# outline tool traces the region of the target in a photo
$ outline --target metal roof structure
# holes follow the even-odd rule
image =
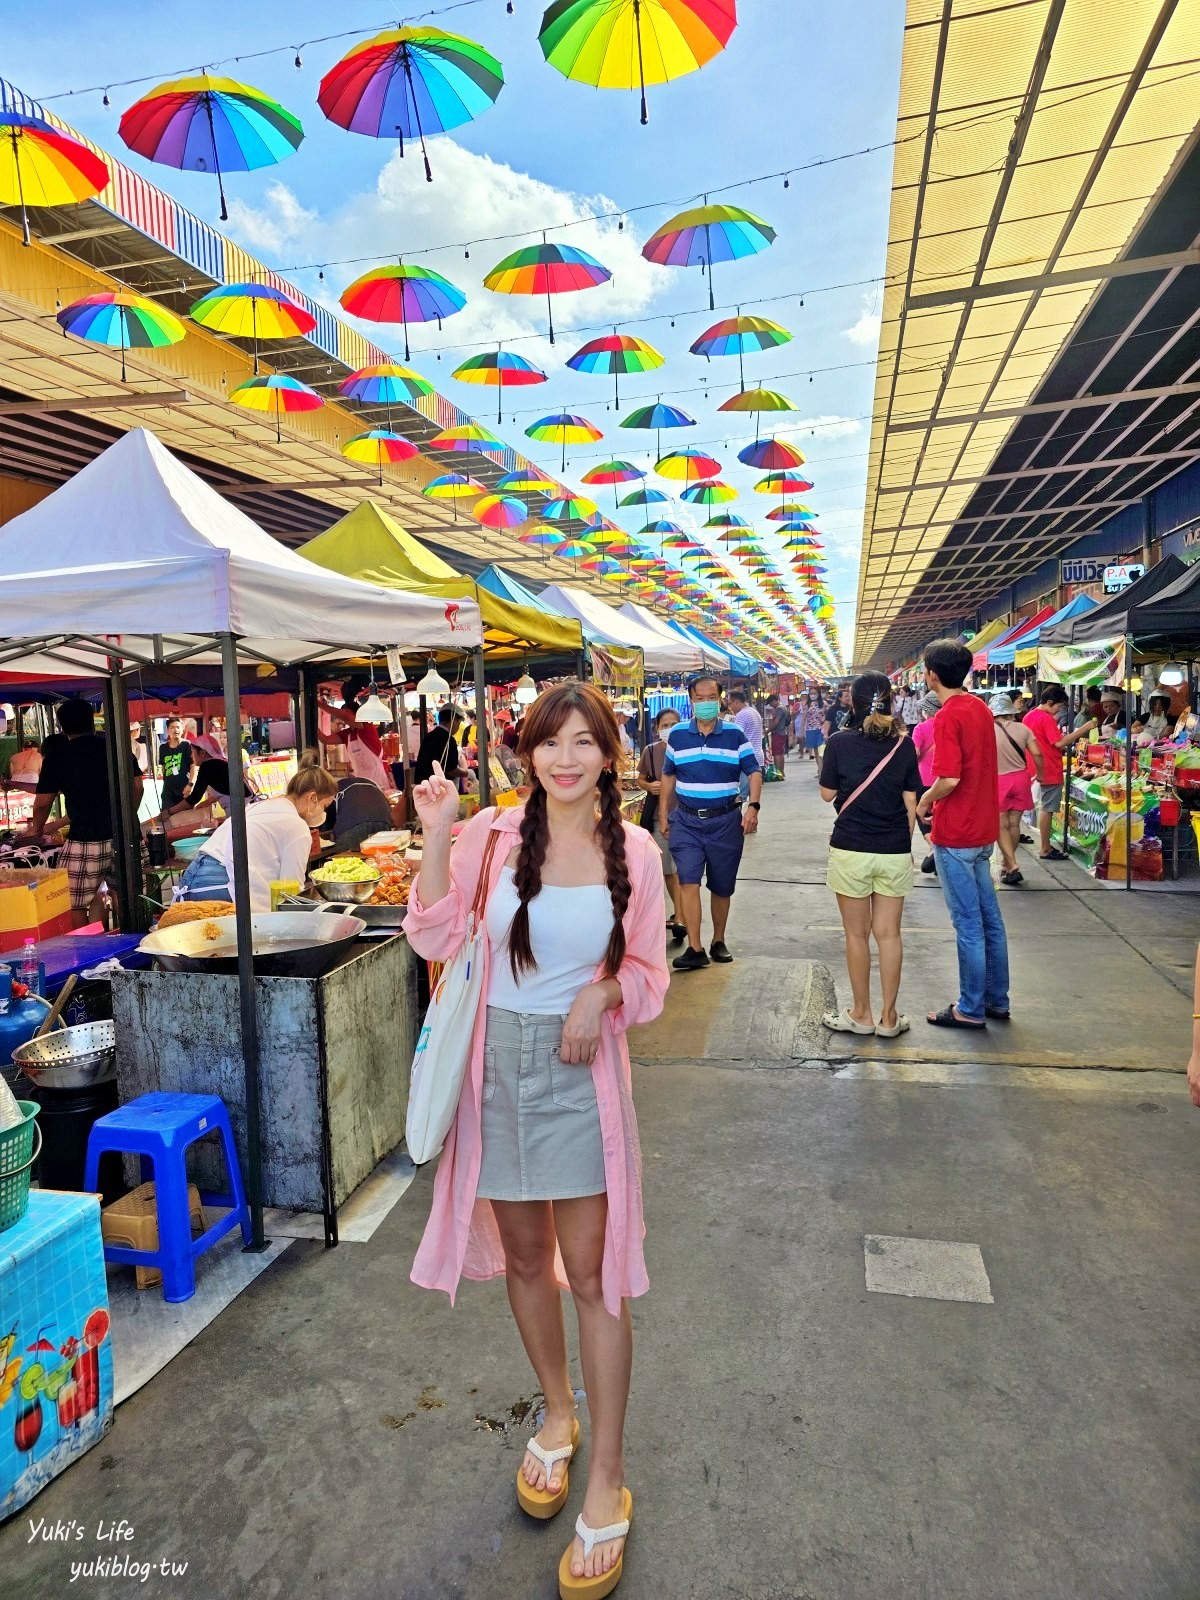
[[[865,666],[901,659],[1177,473],[1200,452],[1200,5],[1181,0],[908,0],[882,325],[866,497],[854,660]]]

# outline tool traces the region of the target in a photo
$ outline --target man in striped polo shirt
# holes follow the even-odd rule
[[[720,720],[720,687],[716,679],[702,675],[689,685],[693,718],[670,731],[664,762],[659,803],[661,825],[679,874],[681,901],[689,946],[672,964],[677,971],[691,971],[707,966],[710,958],[721,963],[733,961],[725,941],[726,927],[745,835],[757,831],[762,783],[760,752],[755,751],[740,726]],[[700,883],[707,872],[714,935],[710,953],[702,945]],[[744,772],[749,778],[749,801],[743,815],[739,799],[739,780]]]

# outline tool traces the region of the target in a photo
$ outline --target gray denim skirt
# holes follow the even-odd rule
[[[559,1051],[565,1017],[517,1013],[491,1006],[487,1008],[481,1114],[482,1157],[477,1197],[505,1201],[535,1201],[577,1198],[606,1191],[602,1137],[595,1089],[590,1065],[563,1063]]]

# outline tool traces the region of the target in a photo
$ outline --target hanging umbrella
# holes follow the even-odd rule
[[[466,295],[441,274],[431,269],[401,263],[371,269],[349,285],[339,297],[339,303],[350,314],[375,322],[401,323],[404,331],[405,359],[410,360],[409,325],[436,321],[440,329],[443,319],[461,310],[466,303]]]
[[[120,350],[122,383],[126,378],[125,351],[132,348],[160,348],[181,342],[186,336],[185,326],[174,314],[154,301],[126,289],[89,295],[66,306],[56,314],[56,319],[64,331],[81,338]]]
[[[567,413],[559,413],[542,418],[525,430],[526,436],[537,441],[559,443],[562,448],[562,468],[565,472],[567,444],[595,442],[603,437],[603,433],[585,418]]]
[[[457,502],[461,499],[471,499],[486,493],[485,486],[469,476],[454,473],[437,476],[425,485],[422,492],[426,497],[437,500],[447,500],[451,502],[454,520],[457,520]]]
[[[730,512],[719,512],[708,518],[703,527],[707,528],[740,529],[748,528],[750,524],[743,518]]]
[[[684,410],[659,402],[638,408],[622,421],[620,425],[623,429],[652,430],[656,432],[656,457],[661,455],[661,431],[665,429],[695,426],[697,421]]]
[[[280,374],[273,374],[269,376],[253,377],[237,386],[229,397],[232,402],[246,409],[274,415],[277,441],[281,439],[280,420],[282,415],[313,411],[323,406],[324,401],[319,393],[296,379]]]
[[[502,475],[495,483],[495,491],[508,494],[528,492],[532,493],[551,494],[557,489],[557,484],[539,469],[528,462],[524,467]]]
[[[779,392],[758,388],[747,390],[741,390],[722,403],[717,409],[722,412],[740,413],[747,412],[758,414],[766,412],[794,412],[799,408],[787,397]]]
[[[691,353],[702,355],[709,359],[714,356],[738,356],[740,384],[744,388],[744,355],[780,346],[792,340],[792,334],[778,324],[763,318],[741,315],[740,310],[735,318],[722,320],[706,330],[690,346]]]
[[[622,497],[619,502],[620,508],[668,503],[671,497],[663,491],[644,486]]]
[[[614,509],[619,510],[618,486],[622,484],[643,481],[646,474],[633,464],[622,460],[615,460],[600,464],[584,474],[581,481],[590,486],[609,485],[613,486]]]
[[[795,471],[780,471],[769,473],[754,484],[754,492],[766,495],[785,495],[791,493],[803,494],[813,490],[814,484]]]
[[[482,525],[496,529],[509,529],[523,524],[529,520],[529,510],[524,503],[516,498],[493,494],[486,494],[472,507],[472,514]]]
[[[479,44],[436,27],[404,26],[387,30],[349,50],[321,79],[317,101],[326,118],[349,131],[377,138],[398,138],[401,157],[405,140],[419,139],[427,182],[433,179],[425,138],[455,128],[473,120],[495,102],[504,83],[502,64]]]
[[[687,503],[705,505],[727,503],[737,498],[738,491],[730,485],[715,479],[695,483],[684,489],[680,498]]]
[[[544,12],[538,38],[547,62],[567,78],[599,88],[641,91],[640,123],[648,123],[647,86],[667,82],[703,67],[726,47],[736,25],[736,0],[555,0]]]
[[[549,319],[549,341],[555,343],[550,295],[596,287],[612,278],[610,271],[586,252],[571,247],[547,244],[544,235],[542,244],[518,249],[502,260],[484,279],[484,286],[498,294],[545,295]]]
[[[804,465],[806,458],[800,450],[784,441],[773,439],[755,439],[738,453],[738,460],[758,470],[783,471],[794,469]]]
[[[567,365],[573,369],[587,373],[611,374],[614,378],[614,408],[619,410],[619,375],[646,372],[662,366],[665,358],[650,344],[633,336],[619,335],[615,330],[612,335],[592,340],[585,344],[568,359]]]
[[[812,518],[815,514],[810,508],[797,502],[784,502],[765,513],[768,521],[784,522],[800,518]]]
[[[263,92],[234,80],[203,74],[159,84],[122,113],[118,132],[127,146],[147,159],[182,170],[216,173],[223,221],[229,220],[222,174],[255,170],[278,162],[296,152],[305,135],[300,120]]]
[[[578,520],[586,523],[599,514],[595,503],[585,497],[557,497],[549,500],[538,508],[541,516],[548,522]]]
[[[388,429],[374,429],[355,435],[342,446],[342,454],[349,459],[360,462],[375,465],[378,471],[378,482],[383,485],[382,467],[386,464],[396,464],[412,458],[419,454],[418,448],[408,440]]]
[[[433,392],[433,385],[411,369],[390,363],[382,363],[355,370],[339,386],[339,393],[362,404],[383,405],[387,408],[388,428],[391,429],[391,408],[393,404],[413,404],[416,400]]]
[[[775,232],[765,221],[739,207],[708,204],[706,196],[704,205],[688,209],[671,218],[652,234],[643,247],[642,254],[645,259],[666,266],[700,265],[709,278],[709,309],[715,309],[712,268],[716,262],[743,259],[766,249],[775,239]]]
[[[554,553],[558,556],[574,561],[595,555],[591,545],[576,539],[567,539],[554,547]]]
[[[107,164],[83,143],[58,129],[44,119],[4,110],[0,114],[0,204],[20,207],[23,244],[27,247],[31,242],[26,208],[62,206],[87,200],[106,188],[111,177]]]
[[[451,374],[454,378],[465,383],[497,387],[497,422],[502,421],[502,394],[505,387],[524,387],[547,382],[547,374],[523,357],[498,349],[468,358]]]
[[[430,448],[440,450],[482,454],[503,448],[503,441],[481,424],[473,421],[467,421],[440,431],[429,443]]]
[[[258,344],[261,339],[283,339],[307,335],[316,327],[316,317],[270,285],[250,282],[221,285],[207,293],[192,305],[189,316],[202,325],[227,336],[249,339],[253,342],[254,374],[258,373]]]
[[[701,449],[693,447],[681,449],[657,460],[654,469],[659,475],[671,479],[679,479],[690,483],[713,477],[721,471],[721,463]]]
[[[529,530],[517,536],[520,543],[542,550],[543,559],[547,556],[551,548],[557,546],[563,542],[563,537],[560,531],[552,528],[543,526]]]

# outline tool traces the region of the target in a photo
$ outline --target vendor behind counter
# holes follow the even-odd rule
[[[327,819],[327,828],[331,831],[335,847],[342,852],[355,852],[365,839],[375,833],[393,827],[392,808],[387,798],[375,783],[365,778],[349,777],[338,781],[337,791]]]

